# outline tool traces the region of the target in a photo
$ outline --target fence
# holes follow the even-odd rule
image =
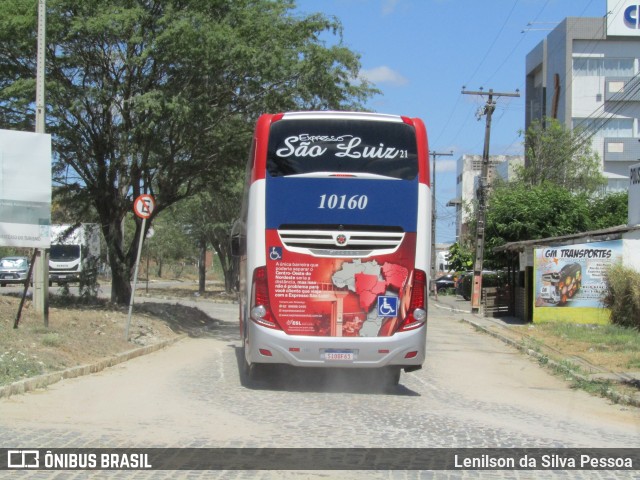
[[[484,308],[484,317],[495,317],[512,315],[511,289],[504,287],[490,287],[486,288],[482,288],[482,301]]]

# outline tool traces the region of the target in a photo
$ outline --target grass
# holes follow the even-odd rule
[[[0,352],[0,385],[6,384],[14,381],[39,375],[43,373],[46,369],[44,362],[40,361],[35,355],[31,355],[15,348],[11,348],[4,351]]]
[[[530,340],[550,347],[566,355],[579,357],[592,364],[613,372],[618,372],[640,370],[640,332],[632,328],[610,325],[593,325],[558,323],[544,323],[515,327]]]
[[[572,388],[580,389],[607,398],[616,403],[623,403],[625,398],[637,397],[639,391],[638,384],[619,383],[606,379],[588,378],[591,373],[611,372],[616,373],[640,372],[640,333],[637,329],[613,325],[594,325],[559,323],[545,323],[514,327],[509,330],[518,332],[522,335],[520,344],[524,349],[536,352],[539,364],[569,381]]]

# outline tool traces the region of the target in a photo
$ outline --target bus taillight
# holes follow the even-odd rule
[[[413,275],[413,285],[409,307],[407,315],[400,326],[399,331],[406,331],[418,328],[425,323],[427,314],[426,311],[426,274],[424,271],[416,269]]]
[[[271,309],[269,295],[266,267],[259,267],[254,270],[252,288],[252,299],[250,312],[250,316],[253,321],[263,326],[276,329],[281,329],[277,323]]]

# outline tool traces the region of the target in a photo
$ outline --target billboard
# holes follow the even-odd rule
[[[45,134],[5,130],[0,130],[0,246],[39,248],[50,248],[51,191],[51,135]]]
[[[596,242],[556,247],[535,248],[535,263],[534,267],[535,285],[534,322],[563,321],[577,323],[609,323],[609,311],[604,309],[601,302],[602,297],[606,290],[605,280],[608,267],[622,259],[623,246],[622,239],[613,241]]]
[[[607,0],[607,36],[640,36],[640,0]]]

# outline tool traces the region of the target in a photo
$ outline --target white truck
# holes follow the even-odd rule
[[[49,260],[49,285],[55,283],[62,285],[68,283],[78,283],[82,280],[88,280],[97,276],[97,269],[100,253],[100,230],[98,224],[85,223],[77,225],[51,225],[51,242]]]

